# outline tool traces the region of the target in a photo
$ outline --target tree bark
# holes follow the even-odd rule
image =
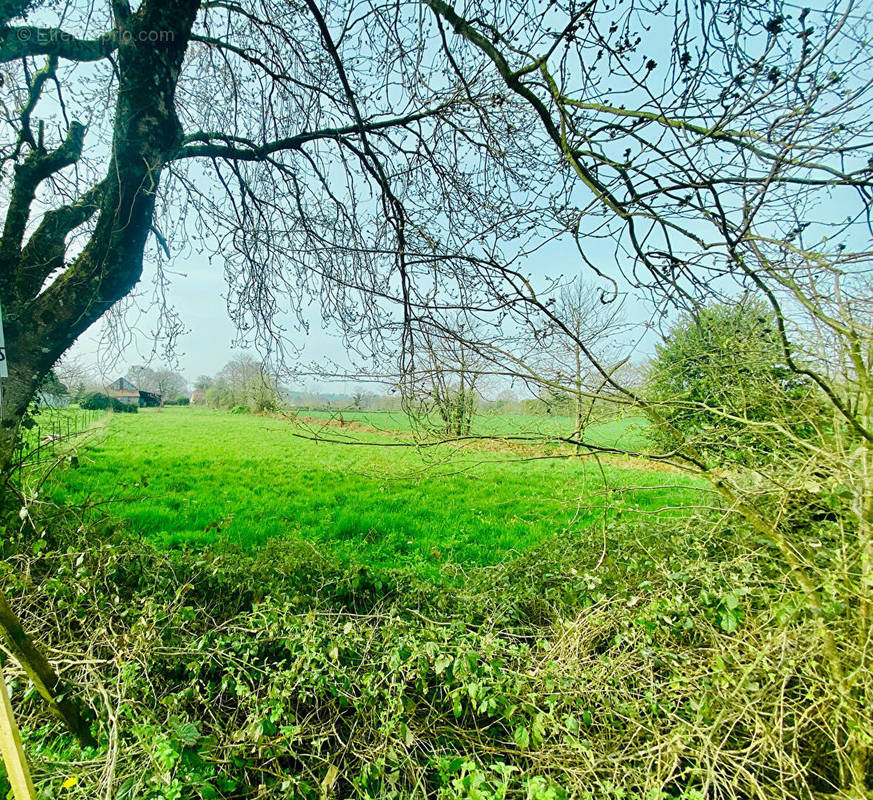
[[[76,202],[47,214],[25,247],[21,244],[33,197],[40,182],[79,159],[85,128],[74,121],[64,143],[51,153],[37,146],[16,171],[10,203],[0,245],[0,293],[3,297],[9,371],[0,423],[0,470],[9,466],[18,426],[46,373],[74,340],[135,286],[142,274],[143,253],[151,229],[157,191],[162,170],[181,145],[181,128],[174,107],[176,84],[200,0],[146,0],[135,13],[122,14],[116,21],[119,90],[115,109],[112,153],[105,179]],[[83,250],[55,281],[42,292],[42,285],[56,267],[63,265],[65,235],[96,213],[95,229]],[[161,31],[160,42],[147,34]]]
[[[51,152],[30,136],[31,150],[15,171],[0,247],[0,293],[2,297],[8,369],[0,415],[0,474],[7,483],[22,419],[50,368],[79,336],[137,284],[142,274],[144,248],[151,229],[161,170],[179,149],[183,137],[175,109],[176,85],[200,0],[146,0],[132,13],[123,1],[115,4],[115,34],[91,44],[100,51],[116,47],[118,86],[111,157],[105,178],[76,201],[47,213],[25,245],[23,241],[33,201],[41,182],[79,160],[85,127],[72,121],[64,143]],[[23,629],[4,596],[0,595],[0,633],[51,709],[84,744],[95,744],[88,726],[67,695],[60,679]],[[68,266],[64,262],[68,234],[96,214],[95,228],[84,248]],[[0,33],[0,60],[9,61],[18,46]],[[65,271],[43,290],[45,282],[60,267]],[[37,36],[29,46],[44,46]],[[75,59],[74,51],[60,54]]]

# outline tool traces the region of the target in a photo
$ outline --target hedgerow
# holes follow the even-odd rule
[[[561,539],[500,565],[466,574],[448,570],[439,586],[402,571],[375,572],[336,564],[303,543],[273,542],[260,553],[160,551],[103,522],[87,523],[69,511],[46,511],[6,525],[0,581],[30,630],[93,712],[99,750],[82,749],[48,714],[21,674],[6,664],[37,786],[45,797],[177,800],[192,798],[400,798],[557,800],[561,798],[789,798],[830,791],[837,781],[831,723],[840,699],[823,690],[819,642],[801,599],[764,546],[752,547],[744,531],[715,528],[712,520],[620,521],[601,539]]]

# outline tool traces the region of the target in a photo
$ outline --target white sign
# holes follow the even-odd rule
[[[5,343],[2,322],[2,308],[0,308],[0,378],[4,378],[8,377],[7,361]]]

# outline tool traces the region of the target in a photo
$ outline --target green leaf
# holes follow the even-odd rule
[[[449,655],[445,654],[437,658],[434,664],[434,669],[437,675],[441,675],[453,662],[453,657]]]
[[[738,609],[721,609],[717,614],[717,621],[720,628],[727,633],[733,633],[738,629],[740,621],[742,617],[742,611]]]
[[[529,748],[530,742],[530,734],[526,727],[522,726],[517,726],[513,733],[513,740],[519,748],[525,750]]]
[[[541,712],[535,716],[531,730],[531,738],[535,746],[539,746],[542,742],[545,736],[545,715]]]
[[[180,743],[189,747],[196,745],[200,738],[200,734],[199,730],[195,724],[191,722],[187,722],[180,725],[176,731],[176,736]]]
[[[725,608],[732,610],[739,608],[739,598],[733,593],[728,593],[722,597],[722,602]]]

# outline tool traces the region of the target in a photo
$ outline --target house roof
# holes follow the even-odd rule
[[[160,400],[161,396],[160,392],[153,392],[139,389],[130,381],[122,376],[116,379],[106,388],[105,393],[109,396],[117,398],[130,397],[146,397]]]
[[[128,398],[139,397],[139,391],[130,381],[123,377],[119,377],[109,384],[104,392],[111,397],[118,398]]]

